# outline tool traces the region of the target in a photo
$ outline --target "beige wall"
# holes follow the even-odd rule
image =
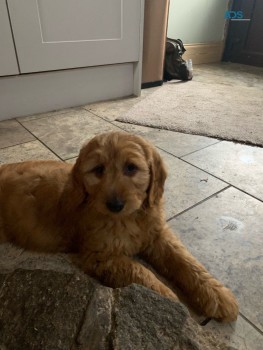
[[[202,43],[218,42],[223,40],[225,23],[224,14],[228,7],[228,0],[170,0],[170,5],[168,25],[168,37],[173,38],[180,38],[185,44]]]

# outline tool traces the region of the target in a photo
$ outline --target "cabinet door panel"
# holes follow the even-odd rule
[[[8,13],[5,0],[0,0],[0,76],[10,75],[14,75],[19,73],[16,57],[10,25],[9,20]]]
[[[141,0],[34,0],[8,0],[10,14],[21,72],[23,73],[101,65],[128,62],[135,62],[139,60],[139,51],[141,11]]]

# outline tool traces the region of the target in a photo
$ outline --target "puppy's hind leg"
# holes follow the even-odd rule
[[[127,286],[133,283],[139,284],[151,289],[166,297],[178,300],[178,299],[174,292],[163,283],[148,269],[138,262],[127,256],[121,256],[111,257],[107,260],[101,261],[93,255],[87,258],[87,257],[82,260],[82,269],[88,274],[99,279],[103,283],[108,286],[114,288],[118,288]]]
[[[173,283],[173,285],[179,287],[193,306],[207,316],[215,318],[221,321],[228,322],[235,320],[238,314],[238,304],[235,297],[230,290],[225,287],[218,281],[210,275],[203,265],[196,260],[173,233],[166,227],[159,233],[159,237],[155,240],[153,244],[146,249],[144,253],[144,257],[156,270],[159,273]]]

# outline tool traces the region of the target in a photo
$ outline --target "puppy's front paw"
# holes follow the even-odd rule
[[[214,299],[211,303],[209,309],[210,309],[208,313],[211,313],[208,316],[212,317],[221,322],[231,322],[236,320],[238,315],[239,309],[238,303],[237,300],[231,291],[227,288],[222,286],[216,289]]]
[[[156,289],[157,288],[151,288],[156,291],[163,296],[167,297],[168,298],[178,302],[179,300],[176,294],[169,288],[165,286],[160,286],[160,287]]]

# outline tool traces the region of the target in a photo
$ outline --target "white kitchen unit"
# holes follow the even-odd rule
[[[2,76],[0,80],[0,120],[6,119],[28,114],[37,113],[84,104],[95,101],[140,94],[141,77],[142,41],[144,0],[11,0],[0,0],[1,7],[0,19],[1,27],[5,22],[5,34],[0,34],[0,58],[4,54],[0,61],[0,72]],[[9,42],[8,50],[4,49]]]
[[[0,0],[0,77],[3,76],[17,74],[19,73],[14,46],[10,24],[5,0]]]
[[[10,15],[21,73],[25,73],[62,69],[139,61],[139,36],[141,9],[140,0],[40,0],[8,0]]]

